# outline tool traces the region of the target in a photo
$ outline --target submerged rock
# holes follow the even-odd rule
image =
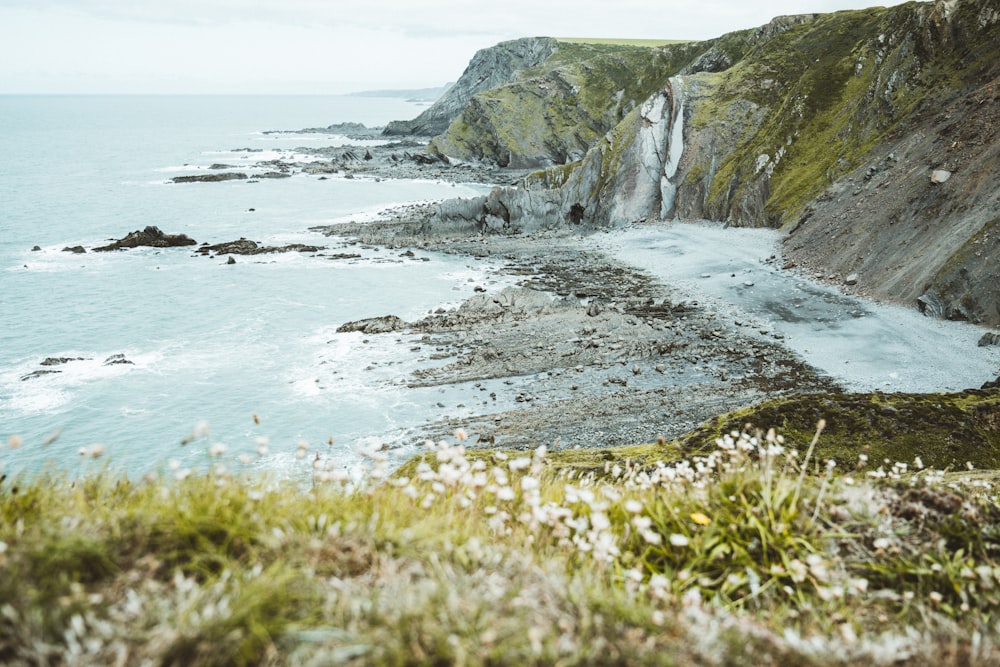
[[[60,373],[63,371],[57,370],[43,369],[45,370],[37,370],[25,375],[21,377],[21,381],[25,381],[47,375]]]
[[[74,361],[82,361],[86,359],[82,357],[48,357],[39,364],[42,366],[53,366],[65,364]]]
[[[134,365],[134,363],[126,358],[124,354],[119,353],[109,356],[103,363],[104,366],[119,365]]]

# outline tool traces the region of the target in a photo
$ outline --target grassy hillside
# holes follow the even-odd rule
[[[530,168],[561,164],[579,159],[601,137],[621,121],[629,111],[646,99],[699,52],[695,43],[655,48],[622,43],[616,40],[603,43],[588,41],[559,41],[559,49],[542,64],[523,71],[518,81],[475,95],[459,117],[454,120],[446,132],[432,140],[430,150],[458,158],[489,160],[505,167]]]

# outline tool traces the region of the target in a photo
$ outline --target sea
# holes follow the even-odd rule
[[[5,474],[74,473],[105,469],[133,476],[185,471],[224,461],[287,475],[319,456],[349,470],[364,464],[366,451],[383,446],[404,456],[409,433],[429,421],[466,412],[468,387],[411,389],[405,380],[414,369],[434,363],[434,350],[413,334],[370,336],[335,331],[343,322],[391,314],[410,321],[442,306],[455,305],[485,285],[499,288],[496,268],[487,262],[429,252],[406,258],[397,251],[351,246],[309,230],[313,226],[373,218],[391,206],[483,193],[487,186],[425,181],[328,177],[300,174],[286,179],[175,184],[173,176],[204,173],[211,165],[305,159],[296,149],[358,144],[335,134],[294,132],[349,121],[375,126],[416,116],[423,107],[406,99],[347,96],[94,96],[0,96],[0,463]],[[268,245],[299,243],[327,246],[326,256],[295,252],[235,258],[196,256],[192,248],[140,248],[99,254],[89,250],[149,225],[211,244],[246,238]],[[330,259],[337,251],[363,255],[355,260]],[[89,251],[82,254],[63,251],[78,244]]]

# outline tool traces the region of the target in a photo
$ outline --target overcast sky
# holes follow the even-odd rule
[[[880,3],[875,0],[497,0],[493,2],[455,0],[0,0],[0,93],[337,93],[380,88],[411,88],[435,86],[457,79],[475,51],[503,40],[526,36],[706,39],[729,31],[759,26],[777,15],[899,4],[896,0]]]

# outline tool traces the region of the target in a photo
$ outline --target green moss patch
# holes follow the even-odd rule
[[[747,425],[764,430],[775,428],[789,442],[804,448],[812,438],[819,420],[825,420],[826,426],[817,445],[817,457],[836,460],[840,468],[852,469],[859,464],[859,455],[866,455],[870,466],[891,465],[897,462],[908,463],[919,457],[925,466],[941,469],[964,470],[967,463],[982,469],[1000,469],[1000,393],[996,390],[969,390],[960,393],[946,394],[818,394],[779,399],[717,417],[677,442],[683,451],[699,451],[711,447],[715,439],[725,433],[742,430]]]

